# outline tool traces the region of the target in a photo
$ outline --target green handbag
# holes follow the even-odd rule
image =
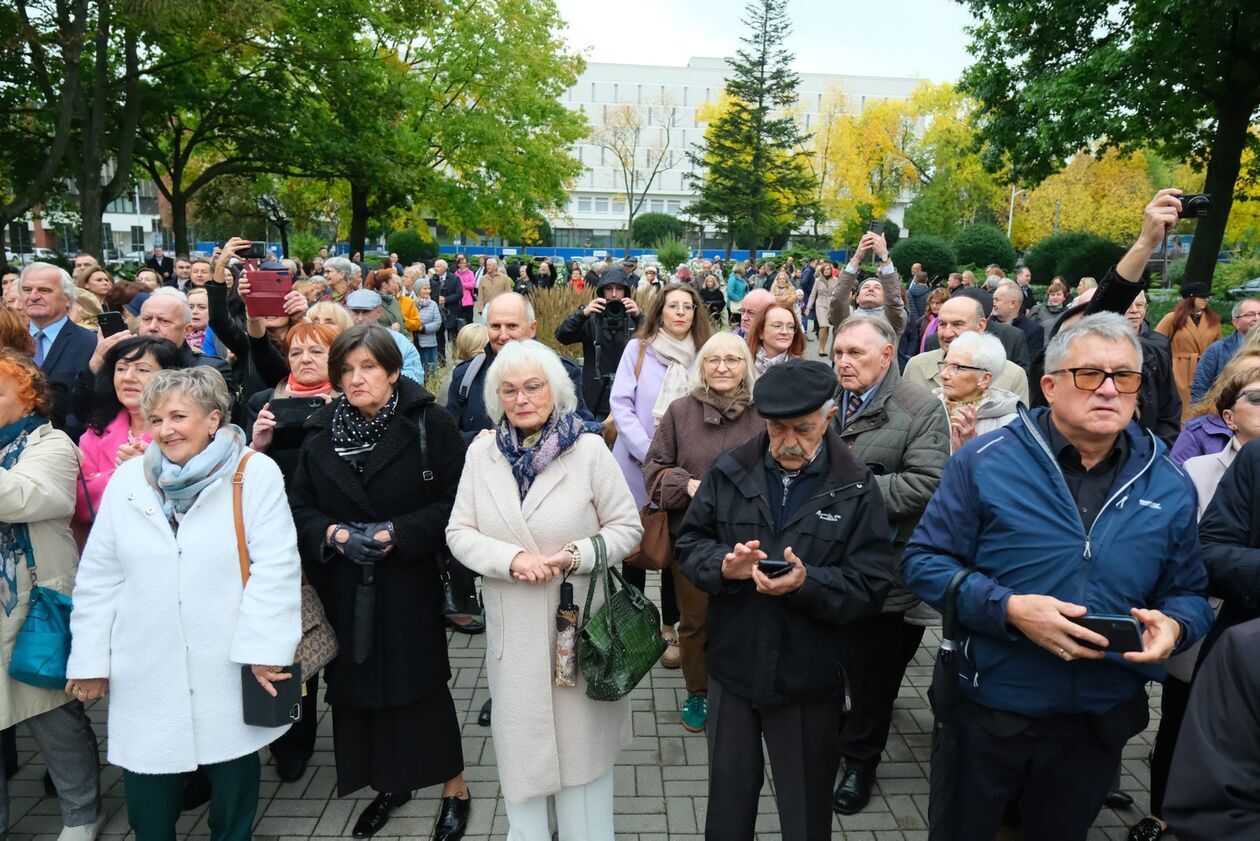
[[[591,609],[596,582],[591,580],[578,632],[578,666],[586,682],[586,695],[593,700],[617,701],[632,691],[663,654],[667,646],[660,632],[660,617],[657,608],[635,587],[626,583],[619,571],[608,563],[606,546],[602,536],[597,534],[591,538],[596,558],[596,567],[592,577],[602,578],[605,601],[593,616]],[[615,589],[613,582],[614,577],[621,588]]]

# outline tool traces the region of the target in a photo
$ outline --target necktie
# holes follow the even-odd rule
[[[847,427],[860,411],[862,406],[862,402],[859,396],[850,392],[848,395],[848,402],[845,414],[844,426]]]
[[[42,365],[45,357],[44,344],[45,334],[42,330],[36,332],[33,337],[35,342],[35,350],[34,361],[36,365]]]

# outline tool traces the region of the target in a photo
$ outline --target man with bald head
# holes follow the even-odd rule
[[[749,290],[742,302],[740,324],[731,330],[745,340],[753,322],[760,313],[774,301],[773,295],[767,290],[760,288]]]
[[[1021,330],[1025,336],[1030,359],[1036,359],[1045,348],[1045,331],[1041,324],[1023,314],[1024,297],[1022,289],[1015,281],[1001,280],[993,293],[993,301],[992,318],[1003,324]]]
[[[916,355],[910,359],[903,373],[903,379],[931,390],[942,386],[939,367],[953,339],[965,332],[985,332],[987,322],[982,304],[972,297],[957,296],[946,301],[939,310],[937,335],[941,347]],[[1026,406],[1029,400],[1028,376],[1023,369],[1008,359],[1001,376],[994,381],[994,386],[1015,393]]]

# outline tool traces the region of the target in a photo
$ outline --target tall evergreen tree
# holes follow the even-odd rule
[[[693,168],[687,178],[698,189],[699,200],[688,209],[691,217],[723,227],[727,231],[728,251],[736,244],[751,249],[781,242],[815,210],[817,186],[807,162],[804,138],[790,111],[797,101],[798,75],[789,68],[794,56],[784,45],[790,33],[786,0],[749,0],[742,23],[750,34],[742,38],[725,85],[726,108],[708,125],[703,143],[694,146],[687,156]]]

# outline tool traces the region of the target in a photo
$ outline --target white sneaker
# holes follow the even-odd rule
[[[73,827],[64,827],[58,837],[58,841],[95,841],[105,822],[105,816],[103,812],[94,823]]]

